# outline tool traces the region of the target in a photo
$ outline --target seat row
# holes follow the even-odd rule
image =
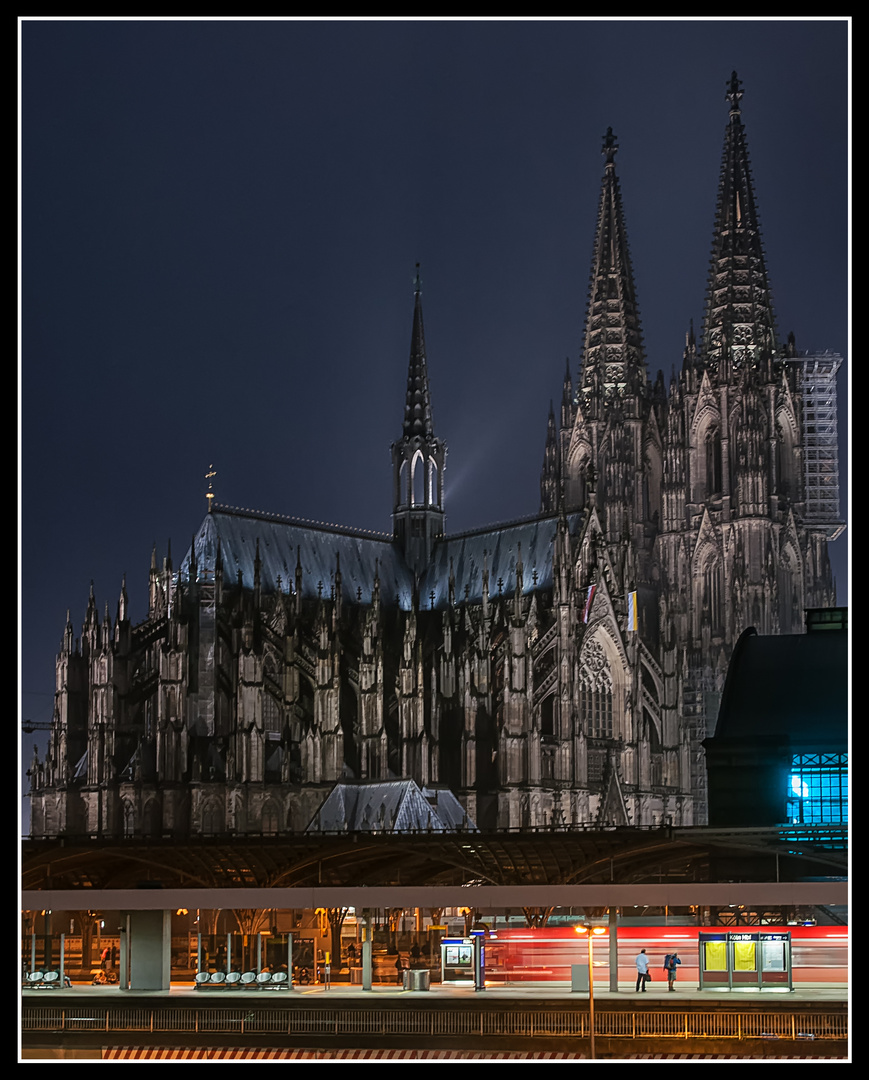
[[[273,973],[264,970],[259,972],[249,971],[243,973],[236,971],[227,973],[202,971],[197,973],[195,977],[195,989],[200,990],[223,989],[290,989],[290,984],[287,972],[280,971]]]
[[[72,985],[68,975],[62,978],[58,971],[51,971],[36,970],[23,973],[22,986],[31,989],[60,989]]]

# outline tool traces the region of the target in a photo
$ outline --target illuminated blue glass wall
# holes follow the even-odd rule
[[[787,796],[787,809],[788,821],[792,824],[826,824],[847,822],[847,754],[806,754],[793,756]]]

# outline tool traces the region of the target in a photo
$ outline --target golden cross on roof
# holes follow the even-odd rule
[[[206,498],[208,501],[208,506],[209,512],[211,511],[212,501],[215,497],[212,488],[211,478],[215,477],[217,474],[212,463],[209,466],[209,470],[205,475],[205,477],[208,481],[208,489],[206,493]]]

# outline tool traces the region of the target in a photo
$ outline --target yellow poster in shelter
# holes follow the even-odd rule
[[[752,941],[734,942],[734,952],[733,971],[756,971],[756,943]]]
[[[726,945],[725,941],[708,941],[704,943],[704,971],[727,971],[726,954]]]

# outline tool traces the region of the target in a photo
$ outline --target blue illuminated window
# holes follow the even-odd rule
[[[808,754],[793,756],[787,796],[787,807],[788,821],[792,824],[806,824],[847,823],[847,754]]]

